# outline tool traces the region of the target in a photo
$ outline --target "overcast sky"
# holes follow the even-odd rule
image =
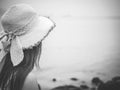
[[[77,63],[81,63],[81,65],[88,64],[90,63],[99,61],[104,60],[119,58],[120,50],[119,42],[120,40],[120,30],[119,32],[120,26],[120,7],[119,9],[120,4],[120,0],[1,0],[0,3],[0,8],[4,9],[5,10],[10,6],[14,4],[23,3],[29,4],[34,8],[40,13],[40,15],[50,16],[56,23],[56,27],[46,39],[43,43],[43,48],[41,60],[41,66],[60,66],[72,64]]]
[[[25,3],[29,4],[34,8],[41,14],[55,15],[59,16],[61,15],[65,15],[82,16],[119,16],[120,14],[119,5],[120,7],[120,1],[118,0],[1,0],[0,3],[0,7],[5,8],[5,9],[14,4],[21,3]]]

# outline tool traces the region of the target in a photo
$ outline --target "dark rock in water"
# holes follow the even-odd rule
[[[80,85],[80,89],[83,90],[89,90],[90,88],[86,85]]]
[[[93,85],[94,86],[90,87],[85,84],[79,86],[81,87],[77,87],[73,85],[69,85],[59,86],[52,89],[50,90],[120,90],[120,76],[116,76],[118,77],[115,77],[108,81],[104,83],[99,77],[94,77],[91,81],[91,82]],[[79,80],[76,78],[70,78],[71,80],[75,81]],[[57,81],[55,80],[57,79],[53,80],[53,81]]]
[[[105,82],[107,83],[101,84],[98,88],[98,90],[120,90],[120,82],[115,82],[111,80],[112,81]]]
[[[53,78],[52,81],[55,82],[57,81],[56,78]]]
[[[73,80],[71,81],[78,81],[78,79],[74,77],[69,79]]]
[[[120,81],[120,76],[115,76],[117,77],[112,78],[112,81],[116,81],[114,82],[119,81]]]
[[[51,89],[52,90],[82,90],[80,88],[72,85],[64,85],[66,86],[61,86]]]
[[[95,89],[97,88],[93,87],[88,90],[97,90]]]
[[[101,84],[102,83],[104,82],[98,77],[94,77],[91,82],[92,82],[92,84],[97,86]]]

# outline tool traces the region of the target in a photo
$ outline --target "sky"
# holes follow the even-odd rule
[[[108,60],[114,60],[119,58],[120,50],[120,7],[119,9],[120,4],[120,0],[0,0],[0,6],[1,12],[0,10],[0,15],[2,15],[3,11],[7,10],[11,5],[21,3],[25,3],[30,5],[41,15],[48,16],[55,21],[56,25],[56,27],[45,40],[44,42],[43,40],[43,45],[42,54],[40,62],[41,67],[51,67],[58,66],[62,67],[63,66],[74,65],[78,65],[82,66],[91,64],[97,62]]]

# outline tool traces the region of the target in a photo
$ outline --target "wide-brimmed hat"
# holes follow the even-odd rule
[[[4,53],[10,52],[12,63],[13,61],[13,65],[17,65],[23,60],[24,56],[23,49],[27,49],[37,45],[38,44],[43,40],[45,39],[45,38],[49,33],[55,26],[55,24],[51,19],[44,16],[40,16],[31,6],[24,4],[18,4],[10,7],[4,14],[1,18],[1,22],[3,29],[3,30],[0,34],[0,39],[2,42],[3,48],[0,53],[1,53],[0,55]],[[7,38],[3,40],[2,40],[3,38]],[[7,51],[6,49],[7,47]],[[1,55],[0,57],[2,57]]]

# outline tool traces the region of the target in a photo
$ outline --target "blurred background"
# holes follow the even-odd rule
[[[31,5],[39,14],[45,16],[49,16],[56,23],[56,27],[50,34],[43,42],[42,56],[41,57],[40,64],[41,68],[65,68],[69,67],[69,70],[78,70],[81,68],[83,68],[87,70],[91,69],[95,69],[103,71],[108,71],[112,70],[115,73],[117,73],[120,67],[120,14],[120,0],[0,0],[0,17],[12,4],[25,3]]]

